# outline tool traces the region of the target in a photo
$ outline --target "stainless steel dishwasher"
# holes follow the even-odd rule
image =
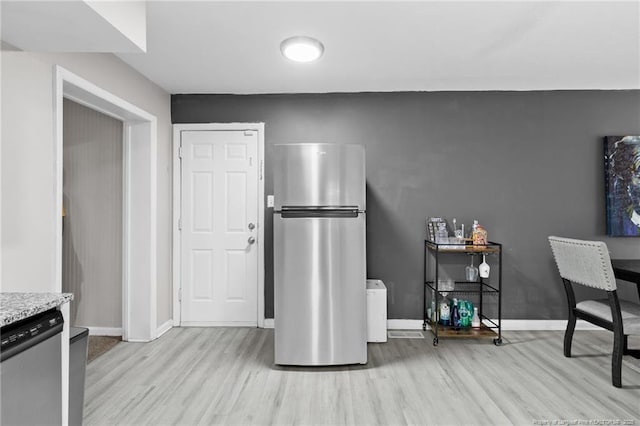
[[[63,318],[60,311],[53,309],[4,327],[0,331],[1,338],[0,363],[1,407],[0,422],[3,426],[18,425],[58,425],[62,424],[61,369],[61,334],[63,326]]]

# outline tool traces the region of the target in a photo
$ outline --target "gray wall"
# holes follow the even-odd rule
[[[367,234],[368,276],[382,279],[388,287],[388,316],[392,319],[421,319],[422,297],[422,262],[425,216],[455,217],[468,225],[477,218],[488,231],[490,240],[503,243],[503,319],[561,319],[566,315],[565,296],[554,265],[546,237],[551,234],[607,241],[613,257],[640,257],[640,239],[606,239],[604,197],[602,135],[640,134],[640,91],[553,91],[549,92],[439,92],[294,95],[172,95],[172,123],[219,122],[266,122],[266,194],[272,193],[272,148],[275,143],[326,142],[364,144],[367,154]],[[265,287],[266,317],[273,316],[272,213],[269,208],[265,214],[266,278]],[[623,298],[634,295],[631,289],[622,291]]]
[[[63,222],[63,246],[62,291],[75,294],[70,309],[72,325],[97,327],[122,328],[123,184],[123,122],[64,98],[63,128],[63,207],[66,212]]]

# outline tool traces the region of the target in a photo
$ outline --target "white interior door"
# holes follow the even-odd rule
[[[181,325],[257,325],[257,291],[258,251],[256,241],[257,237],[258,201],[258,133],[254,131],[181,131],[182,169],[181,286]]]

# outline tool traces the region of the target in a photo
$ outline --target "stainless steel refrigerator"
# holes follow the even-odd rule
[[[315,144],[283,144],[274,146],[274,267],[275,363],[283,365],[316,365],[365,364],[367,360],[366,313],[365,149],[359,145]]]

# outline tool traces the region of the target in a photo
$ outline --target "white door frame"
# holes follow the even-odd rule
[[[55,290],[62,292],[62,219],[61,215],[63,195],[63,98],[69,99],[114,118],[123,121],[124,160],[123,199],[123,272],[122,288],[123,310],[123,340],[128,341],[146,342],[157,338],[157,251],[156,247],[157,235],[157,121],[156,117],[67,70],[56,65],[54,69],[54,125],[55,131],[54,176],[55,209],[52,213],[56,225],[55,240]]]
[[[173,124],[173,322],[177,327],[181,322],[181,310],[180,295],[182,263],[181,258],[181,241],[179,225],[181,210],[181,166],[180,159],[181,131],[205,131],[209,130],[216,131],[233,131],[252,130],[258,133],[258,217],[257,229],[258,233],[257,240],[258,259],[257,284],[257,324],[259,328],[264,328],[264,302],[264,175],[264,123],[191,123],[187,124]]]

